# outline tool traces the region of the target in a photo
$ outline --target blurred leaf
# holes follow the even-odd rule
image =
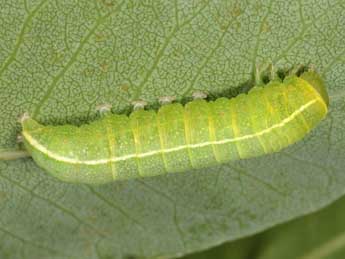
[[[318,212],[308,215],[254,236],[233,242],[227,243],[209,250],[184,257],[182,259],[209,259],[213,258],[222,259],[244,259],[248,258],[253,259],[290,259],[294,258],[305,259],[343,259],[345,254],[345,198],[341,198],[330,206]]]

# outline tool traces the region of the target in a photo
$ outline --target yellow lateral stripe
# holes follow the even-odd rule
[[[111,162],[122,161],[134,158],[140,158],[155,155],[162,152],[165,153],[173,152],[189,148],[197,148],[206,146],[211,145],[218,145],[245,140],[256,137],[266,134],[270,132],[274,129],[282,127],[291,121],[309,107],[321,100],[318,98],[316,98],[303,105],[292,113],[292,114],[284,119],[279,123],[272,126],[266,129],[256,133],[243,136],[215,141],[209,141],[196,144],[189,144],[161,150],[155,150],[139,154],[130,154],[118,157],[114,157],[102,159],[94,160],[80,160],[72,158],[65,157],[54,153],[43,146],[36,140],[27,132],[23,131],[23,135],[28,142],[29,143],[38,150],[46,155],[51,158],[58,161],[63,162],[74,164],[83,164],[92,165],[103,164]]]

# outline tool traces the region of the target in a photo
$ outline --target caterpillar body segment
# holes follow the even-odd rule
[[[70,125],[54,126],[45,126],[28,117],[22,120],[22,133],[25,146],[37,164],[61,180],[80,183],[97,184],[118,180],[152,176],[185,171],[194,168],[201,168],[233,160],[249,158],[276,152],[301,139],[326,116],[328,109],[328,97],[322,80],[315,71],[304,72],[300,77],[294,75],[286,77],[283,82],[276,79],[264,86],[256,86],[248,93],[229,99],[223,97],[209,102],[203,99],[198,98],[184,105],[177,103],[166,103],[157,112],[153,110],[135,109],[130,116],[106,113],[98,120],[78,127]]]

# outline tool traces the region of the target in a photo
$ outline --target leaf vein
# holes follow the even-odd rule
[[[39,3],[35,9],[30,13],[28,15],[24,22],[22,27],[17,38],[17,40],[13,50],[9,55],[7,59],[4,63],[4,64],[0,70],[0,76],[1,78],[3,74],[8,68],[12,63],[12,62],[16,60],[16,57],[21,45],[24,41],[24,36],[26,32],[26,31],[35,15],[48,1],[49,0],[43,0],[43,1]],[[25,7],[26,9],[26,5],[25,3]]]
[[[0,176],[19,188],[20,189],[30,194],[34,197],[41,200],[45,201],[46,203],[68,215],[69,215],[78,222],[86,226],[91,229],[100,236],[101,236],[105,237],[106,236],[97,229],[90,224],[86,222],[79,218],[79,217],[69,210],[54,202],[37,194],[34,192],[23,186],[16,181],[13,180],[8,177],[4,176],[5,175],[0,174]]]
[[[34,117],[35,117],[39,114],[40,110],[44,104],[50,97],[54,89],[57,85],[58,83],[77,59],[83,48],[87,43],[93,34],[94,34],[98,27],[106,21],[106,19],[117,12],[123,4],[125,2],[122,2],[115,8],[113,12],[110,12],[107,14],[98,19],[97,21],[91,29],[82,40],[79,45],[75,52],[73,54],[71,58],[68,62],[63,68],[53,79],[51,84],[48,88],[46,92],[41,100],[36,107],[32,115]]]
[[[35,247],[41,248],[54,253],[66,256],[72,256],[63,252],[50,247],[39,244],[37,244],[31,241],[21,237],[19,235],[15,234],[8,230],[0,226],[0,231],[1,231],[6,234],[19,241],[25,244],[28,244]]]
[[[110,201],[100,194],[94,190],[95,189],[90,186],[87,186],[87,187],[91,193],[99,199],[101,200],[106,204],[112,208],[116,209],[118,211],[124,216],[132,221],[136,224],[142,229],[145,229],[145,226],[140,223],[139,221],[134,218],[122,208],[119,206]]]
[[[204,6],[199,9],[191,18],[187,20],[183,23],[181,25],[177,24],[175,26],[171,31],[163,43],[156,56],[152,65],[144,77],[144,78],[141,83],[137,86],[137,90],[134,94],[133,100],[134,99],[138,99],[141,94],[142,89],[143,87],[148,81],[151,77],[156,68],[158,67],[159,63],[171,41],[179,30],[185,26],[191,23],[193,19],[197,17],[207,5],[210,2],[207,2]]]

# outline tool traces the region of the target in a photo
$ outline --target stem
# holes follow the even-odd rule
[[[27,151],[23,150],[0,150],[0,160],[14,160],[16,159],[30,157],[30,155]]]

